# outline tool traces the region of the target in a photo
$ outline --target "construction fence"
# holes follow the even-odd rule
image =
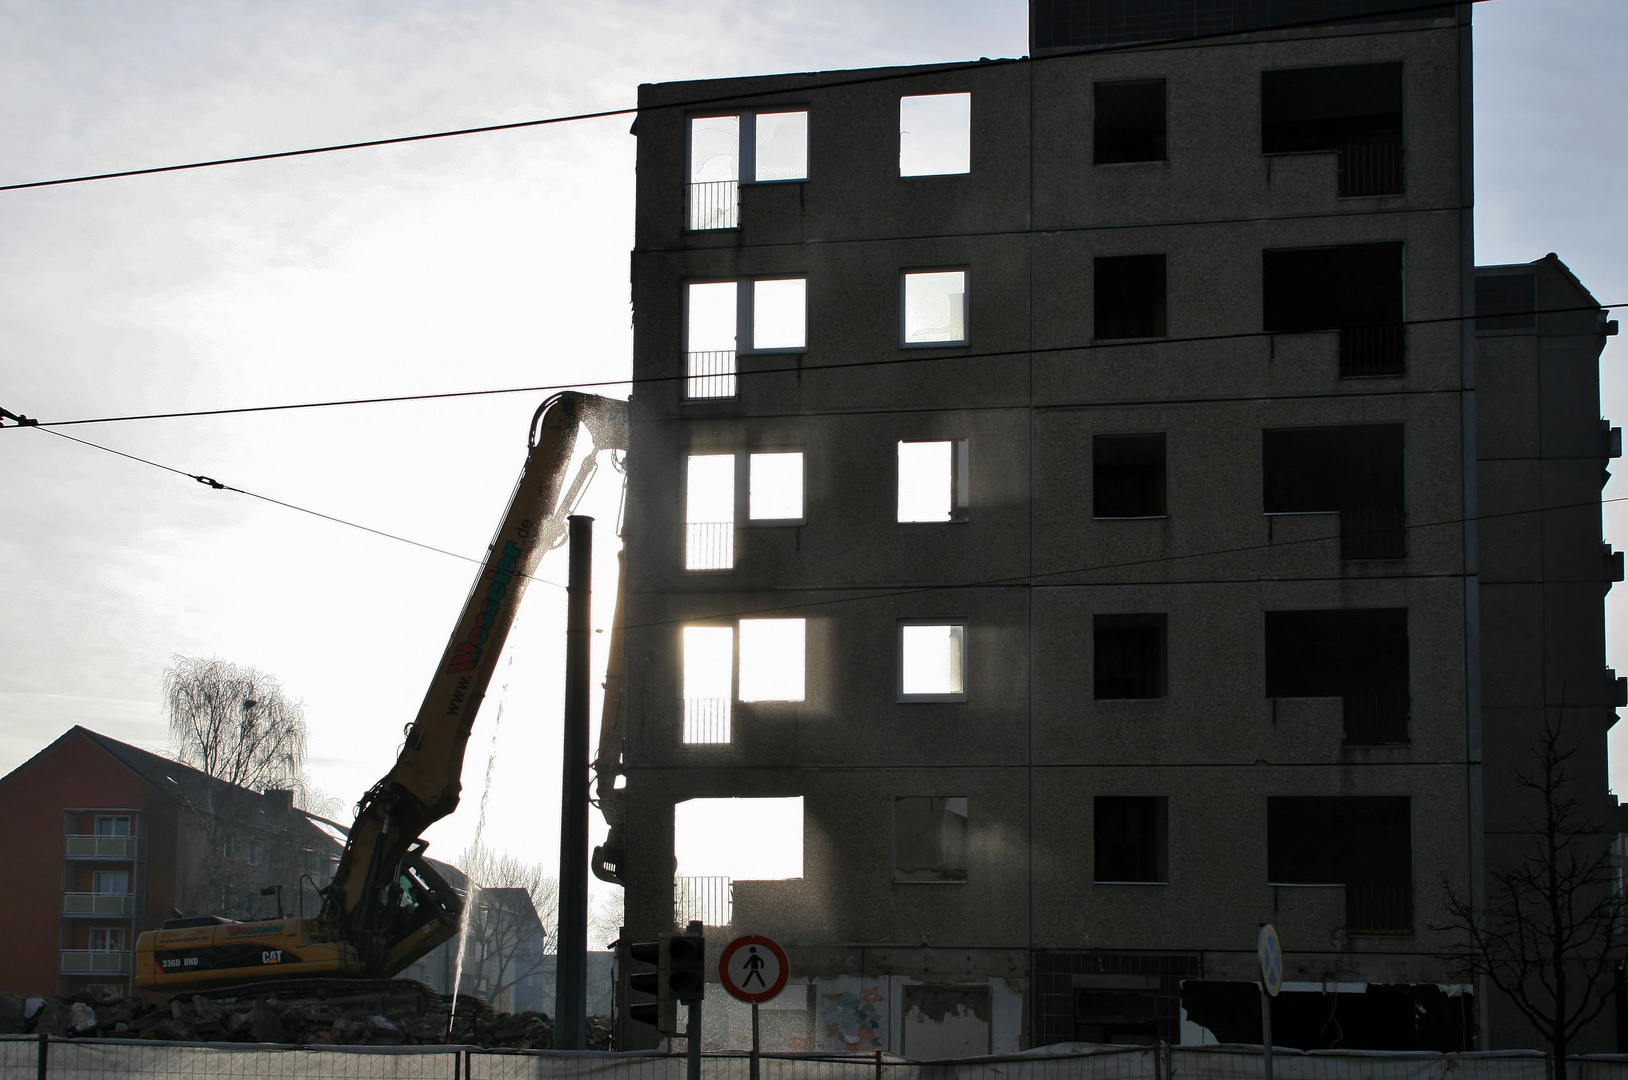
[[[0,1080],[161,1080],[207,1078],[214,1080],[686,1080],[686,1060],[682,1054],[491,1050],[458,1046],[302,1047],[231,1043],[188,1043],[0,1036]],[[919,1062],[881,1055],[762,1054],[759,1061],[759,1080],[1265,1080],[1261,1048],[1246,1046],[1092,1048],[1077,1044],[1010,1056]],[[1273,1080],[1548,1080],[1548,1056],[1534,1051],[1455,1054],[1363,1051],[1298,1051],[1279,1049],[1273,1053]],[[1569,1080],[1628,1080],[1628,1054],[1568,1058]],[[708,1053],[702,1059],[703,1080],[751,1080],[751,1059],[743,1053]]]

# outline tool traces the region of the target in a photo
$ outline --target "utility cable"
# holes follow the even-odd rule
[[[1232,30],[1154,40],[1049,52],[1043,57],[1004,58],[910,66],[915,69],[755,91],[675,101],[650,106],[645,111],[720,105],[753,99],[921,77],[962,70],[1024,64],[1127,51],[1156,51],[1173,47],[1209,47],[1235,44],[1217,39],[1255,34],[1315,28],[1426,12],[1446,7],[1459,8],[1490,0],[1429,0],[1423,3],[1338,18],[1311,19],[1248,30]],[[0,191],[24,190],[282,159],[552,125],[640,113],[640,105],[511,122],[191,162],[0,185]],[[1414,27],[1404,31],[1385,31],[1377,33],[1421,32]]]
[[[665,384],[689,380],[688,373],[553,384],[325,400],[280,404],[104,416],[61,420],[40,420],[0,409],[0,416],[14,422],[0,427],[35,426],[50,428],[91,424],[233,415],[517,394]],[[1281,336],[1288,331],[1258,331],[1170,338],[1100,341],[1034,348],[1018,348],[983,352],[919,353],[912,351],[896,357],[807,365],[797,364],[735,372],[737,380],[779,374],[807,376],[848,369],[954,361],[1019,358],[1028,355],[1171,346],[1244,340]],[[1534,309],[1523,312],[1499,312],[1497,316],[1566,314],[1628,308],[1628,302],[1584,306]],[[1408,320],[1386,325],[1421,326],[1463,322],[1493,316],[1457,315]],[[1433,390],[1405,389],[1374,391],[1368,396],[1394,396],[1423,393],[1459,393],[1462,387]],[[1363,396],[1361,391],[1336,394],[1290,395],[1256,395],[1291,400],[1308,397]],[[1173,403],[1202,404],[1213,399],[1145,400],[1129,404],[1150,405]],[[1118,406],[1126,403],[1106,400],[1074,403],[1074,408],[1086,405]],[[1227,397],[1212,400],[1225,403],[1238,399]],[[692,404],[706,404],[703,398]]]

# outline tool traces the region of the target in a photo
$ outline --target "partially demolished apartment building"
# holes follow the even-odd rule
[[[1521,828],[1511,769],[1553,709],[1586,744],[1580,783],[1614,831],[1603,741],[1625,687],[1604,664],[1603,598],[1622,565],[1602,544],[1599,493],[1615,434],[1599,420],[1598,359],[1612,325],[1560,260],[1476,269],[1472,227],[1470,6],[1370,0],[1033,0],[1030,59],[644,85],[639,112],[629,555],[626,825],[618,845],[632,939],[701,917],[715,938],[763,932],[789,948],[793,986],[765,1011],[765,1045],[929,1057],[1005,1051],[1064,1041],[1259,1041],[1256,927],[1274,922],[1288,956],[1275,1036],[1280,1045],[1450,1049],[1533,1044],[1511,1008],[1443,970],[1444,879],[1478,892],[1487,860]],[[707,1021],[708,1044],[737,1046],[740,1025],[721,1001]],[[743,848],[793,866],[773,874],[719,870]],[[1604,1021],[1586,1048],[1615,1048]]]

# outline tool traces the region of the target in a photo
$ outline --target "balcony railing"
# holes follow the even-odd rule
[[[1409,743],[1409,696],[1405,690],[1392,691],[1367,691],[1345,694],[1342,699],[1343,710],[1344,743],[1349,746],[1403,745]]]
[[[1398,506],[1349,507],[1340,511],[1341,560],[1392,559],[1406,558],[1405,508]]]
[[[677,925],[683,926],[693,920],[709,927],[724,927],[732,924],[732,879],[724,876],[675,877],[674,884],[674,914]]]
[[[128,951],[94,950],[62,950],[60,954],[60,972],[68,974],[130,974],[132,954]]]
[[[728,744],[731,740],[731,702],[729,698],[684,698],[683,703],[683,743],[690,745],[709,745]]]
[[[63,915],[73,917],[130,917],[134,914],[135,896],[130,894],[81,892],[68,892],[63,894]]]
[[[735,397],[737,393],[736,354],[734,350],[687,352],[685,395],[688,400],[723,399]]]
[[[1339,373],[1342,378],[1404,375],[1406,371],[1406,327],[1400,324],[1351,325],[1340,329],[1339,352]]]
[[[66,835],[65,840],[65,856],[70,859],[98,859],[131,860],[136,857],[136,838],[132,836],[87,835]]]
[[[1401,131],[1376,133],[1342,140],[1338,148],[1338,197],[1378,196],[1402,194],[1405,189],[1403,141]]]
[[[691,231],[705,231],[739,228],[739,185],[736,180],[689,183],[687,190],[687,228]]]
[[[735,526],[732,522],[690,522],[685,525],[685,569],[690,570],[725,570],[733,568]]]
[[[1413,930],[1412,888],[1409,882],[1358,882],[1346,884],[1346,929],[1348,934],[1410,934]]]

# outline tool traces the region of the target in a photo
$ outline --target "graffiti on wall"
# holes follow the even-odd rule
[[[842,979],[834,989],[820,993],[820,1023],[829,1049],[849,1051],[869,1051],[883,1048],[885,1043],[884,1028],[886,1017],[885,997],[879,985],[858,984],[857,990],[841,986]]]

